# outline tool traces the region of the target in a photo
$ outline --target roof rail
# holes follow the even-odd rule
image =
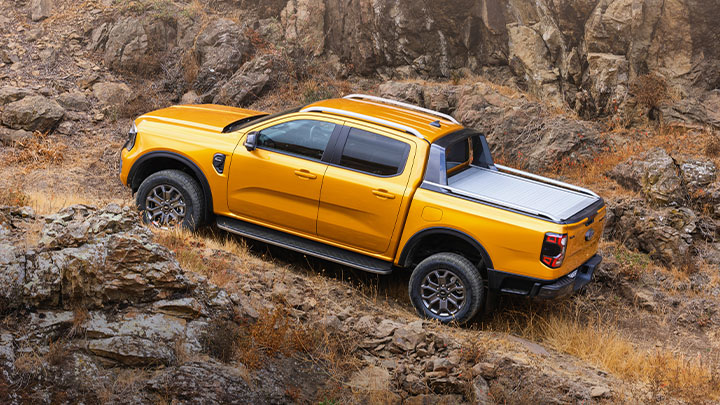
[[[443,118],[455,124],[461,125],[456,119],[449,115],[433,110],[421,107],[411,104],[390,99],[386,98],[369,95],[361,94],[351,94],[342,98],[349,99],[355,99],[366,100],[384,103],[398,106],[422,112],[428,114]]]
[[[299,111],[302,112],[324,112],[334,114],[343,115],[375,123],[407,132],[421,139],[424,139],[420,132],[413,128],[390,121],[374,117],[345,110],[320,106],[310,106]]]

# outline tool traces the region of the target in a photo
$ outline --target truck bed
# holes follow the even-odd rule
[[[448,178],[448,185],[457,193],[479,198],[486,201],[542,216],[558,222],[564,221],[596,202],[599,198],[591,194],[562,187],[508,173],[475,166],[471,166],[466,169]]]

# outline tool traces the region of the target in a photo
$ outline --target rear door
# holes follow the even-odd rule
[[[338,140],[338,147],[325,174],[320,199],[317,226],[318,236],[349,246],[375,253],[383,253],[388,249],[397,221],[398,214],[409,180],[415,149],[414,143],[398,135],[359,124],[347,124]]]
[[[230,211],[241,217],[285,230],[315,235],[320,192],[328,165],[322,161],[329,144],[337,138],[342,128],[342,120],[320,120],[308,117],[295,117],[272,122],[252,130],[259,131],[256,150],[249,151],[243,146],[244,138],[237,146],[233,155],[230,169],[228,187],[228,204]]]

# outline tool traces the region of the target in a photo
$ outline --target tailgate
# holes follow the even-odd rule
[[[596,254],[605,223],[606,208],[603,206],[594,214],[589,215],[587,218],[580,222],[569,226],[567,231],[568,235],[568,241],[566,257],[563,267],[569,271],[575,269]]]

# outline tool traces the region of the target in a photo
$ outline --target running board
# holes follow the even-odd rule
[[[388,274],[392,272],[392,264],[388,262],[332,246],[261,226],[231,218],[223,216],[217,216],[217,226],[221,229],[246,237],[303,253],[340,264],[369,272],[380,274]]]

